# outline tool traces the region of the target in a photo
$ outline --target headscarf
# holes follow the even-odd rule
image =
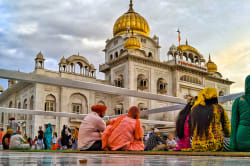
[[[248,75],[245,81],[245,93],[244,97],[248,102],[250,105],[250,75]]]
[[[51,148],[52,134],[53,130],[52,132],[52,127],[50,123],[49,123],[46,129],[45,134],[45,142],[47,146],[48,150],[49,149]]]
[[[106,131],[105,130],[106,134],[102,136],[102,147],[104,150],[108,150],[108,139],[109,137],[112,133],[115,128],[117,128],[121,121],[126,117],[134,118],[135,115],[132,113],[136,110],[137,113],[136,118],[136,123],[134,135],[135,139],[139,140],[143,138],[143,134],[141,128],[141,123],[139,119],[140,117],[140,109],[138,107],[134,106],[133,106],[129,109],[128,114],[129,115],[123,115],[119,116],[116,120],[112,120],[110,123],[111,127],[107,130]]]
[[[103,105],[94,105],[96,106],[92,106],[91,109],[92,111],[98,113],[99,115],[105,113],[105,112],[107,108],[107,106]]]
[[[13,129],[9,128],[8,130],[7,128],[6,134],[10,134],[13,133]]]
[[[21,135],[21,131],[19,130],[15,131]]]
[[[200,105],[204,106],[206,105],[205,100],[207,99],[218,98],[218,96],[217,89],[215,88],[208,88],[201,90],[198,95],[198,97],[193,106],[192,109],[197,106]]]

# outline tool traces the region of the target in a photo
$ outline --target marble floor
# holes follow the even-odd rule
[[[250,158],[238,157],[221,157],[189,156],[185,156],[147,155],[128,155],[106,154],[91,154],[69,153],[57,153],[45,152],[47,153],[39,152],[6,152],[0,151],[0,166],[37,166],[66,166],[70,165],[75,166],[87,165],[92,166],[127,166],[143,166],[141,165],[150,166],[150,165],[157,166],[164,166],[162,165],[171,166],[206,166],[204,165],[213,166],[217,166],[221,165],[226,166],[243,166],[250,165]],[[87,160],[87,164],[80,164],[79,160]]]

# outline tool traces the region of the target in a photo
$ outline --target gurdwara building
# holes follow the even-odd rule
[[[104,49],[105,57],[105,62],[99,65],[99,72],[105,73],[105,80],[96,79],[96,67],[90,63],[91,59],[87,60],[84,56],[79,55],[73,55],[66,58],[62,57],[59,63],[59,71],[53,71],[43,68],[47,58],[40,52],[36,55],[34,73],[55,78],[64,78],[72,80],[76,80],[108,85],[140,91],[163,95],[168,95],[176,97],[185,98],[196,96],[200,90],[210,86],[218,89],[219,95],[225,95],[230,93],[230,86],[233,82],[223,78],[222,74],[218,72],[217,66],[211,59],[211,56],[207,61],[197,49],[189,45],[187,41],[182,45],[172,45],[165,54],[169,57],[167,61],[160,61],[160,48],[159,37],[155,36],[150,36],[150,27],[146,19],[134,10],[132,0],[130,2],[128,11],[118,18],[115,22],[113,28],[113,37],[106,40],[106,45]],[[0,106],[14,108],[74,113],[81,114],[87,114],[91,112],[91,106],[97,104],[102,104],[107,105],[108,109],[105,116],[116,115],[126,113],[129,107],[135,105],[139,107],[142,111],[149,109],[162,107],[170,105],[170,103],[124,96],[105,94],[97,92],[63,87],[46,85],[37,83],[31,83],[17,82],[13,80],[9,80],[9,87],[0,96]],[[37,133],[38,127],[51,123],[54,130],[59,133],[65,123],[74,129],[75,126],[80,124],[82,119],[41,116],[35,115],[12,115],[4,112],[0,116],[0,126],[7,128],[9,116],[15,116],[23,132],[30,136],[34,137]],[[154,114],[140,117],[144,119],[163,121],[175,121],[178,111]],[[150,130],[155,125],[143,124],[144,131]]]

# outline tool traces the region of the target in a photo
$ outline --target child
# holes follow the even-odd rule
[[[58,143],[57,138],[57,133],[55,132],[53,133],[52,144],[52,150],[57,150]]]
[[[169,150],[176,148],[177,146],[177,144],[175,140],[174,139],[173,134],[169,134],[167,141],[167,145],[168,149],[171,149]]]

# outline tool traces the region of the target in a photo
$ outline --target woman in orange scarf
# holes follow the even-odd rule
[[[134,106],[129,109],[128,115],[123,115],[118,117],[118,118],[111,120],[110,124],[107,127],[102,136],[102,148],[107,151],[110,150],[114,151],[118,150],[127,151],[143,151],[144,149],[144,144],[142,140],[143,136],[143,131],[140,120],[139,121],[140,115],[140,111],[138,107]]]

